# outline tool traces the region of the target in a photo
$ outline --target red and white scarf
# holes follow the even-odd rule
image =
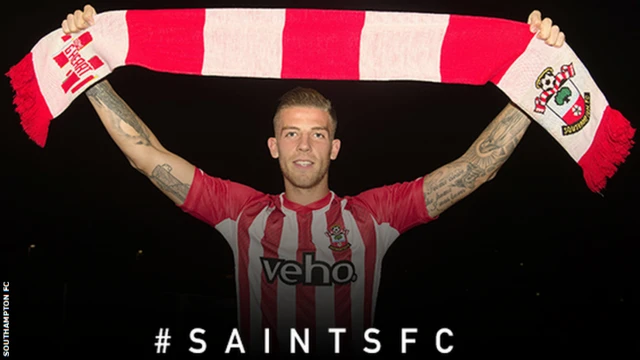
[[[581,167],[588,187],[596,193],[605,187],[607,178],[612,177],[633,146],[635,131],[621,113],[611,107],[583,64],[566,42],[561,48],[550,47],[531,33],[527,24],[503,19],[443,14],[367,11],[288,9],[163,9],[109,11],[96,15],[96,24],[84,31],[70,36],[58,29],[43,37],[24,58],[7,72],[15,92],[14,104],[27,134],[40,146],[45,146],[50,121],[62,113],[83,91],[121,66],[135,65],[162,72],[196,75],[262,78],[375,81],[406,80],[456,84],[481,85],[493,83],[524,111],[549,132]]]

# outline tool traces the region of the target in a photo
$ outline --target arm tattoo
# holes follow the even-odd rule
[[[164,164],[156,166],[149,177],[153,181],[165,192],[173,195],[181,201],[184,202],[188,193],[190,186],[189,184],[182,183],[181,181],[171,174],[172,168],[169,164]]]
[[[514,107],[510,108],[502,112],[487,128],[465,155],[469,162],[476,164],[490,173],[498,169],[508,158],[511,155],[522,138],[526,129],[530,122],[524,114]]]
[[[93,100],[98,104],[111,110],[115,115],[110,117],[111,122],[122,135],[135,141],[137,145],[151,146],[149,131],[147,131],[146,127],[142,122],[126,103],[120,98],[108,84],[101,82],[88,89],[86,93],[89,98]],[[130,126],[136,132],[135,136],[122,129],[122,121]]]
[[[486,171],[474,164],[458,160],[442,167],[433,173],[428,175],[429,181],[425,183],[424,198],[429,214],[436,215],[440,213],[463,197],[466,194],[474,190],[479,178],[486,176]]]
[[[424,190],[425,203],[430,214],[437,215],[473,191],[493,175],[511,155],[522,138],[530,122],[523,113],[513,106],[509,107],[499,114],[493,122],[488,126],[465,154],[457,160],[440,168],[433,173],[428,175]]]

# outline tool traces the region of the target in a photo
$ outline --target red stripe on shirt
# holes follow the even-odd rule
[[[374,285],[377,255],[377,235],[375,229],[375,225],[369,212],[365,211],[359,207],[348,207],[355,219],[362,239],[364,243],[364,283],[365,281],[363,317],[364,330],[372,326],[373,314]]]
[[[262,269],[261,298],[262,324],[263,328],[270,328],[273,335],[277,334],[277,328],[278,308],[277,304],[278,296],[278,280],[277,276],[272,284],[268,282],[263,270]],[[267,219],[264,236],[261,242],[263,250],[263,256],[267,258],[278,258],[278,250],[280,246],[283,226],[283,221],[284,215],[279,210],[274,210]]]
[[[344,284],[338,284],[334,286],[334,303],[335,321],[336,327],[350,329],[352,316],[351,311],[351,282]],[[327,212],[325,214],[329,233],[334,226],[338,226],[343,232],[346,230],[341,209],[341,205],[339,201],[334,201]],[[332,250],[333,256],[336,263],[340,261],[347,261],[351,262],[352,258],[352,254],[349,242],[350,233],[344,234],[346,243],[340,245],[332,243],[331,237],[327,236],[327,246],[338,245],[333,247],[340,250]]]
[[[311,335],[316,323],[316,311],[315,286],[300,283],[296,285],[296,327],[301,335],[304,328],[309,328]],[[305,252],[310,252],[315,254],[316,248],[312,241],[312,235],[311,226],[313,213],[311,212],[298,212],[297,217],[298,229],[299,233],[298,240],[298,247],[296,255],[298,263],[303,263],[303,257]]]
[[[259,205],[250,209],[241,216],[238,221],[238,232],[237,249],[238,279],[237,281],[238,287],[240,323],[240,329],[243,342],[250,343],[251,328],[250,307],[250,286],[248,268],[250,263],[249,258],[250,237],[249,228],[263,207]]]

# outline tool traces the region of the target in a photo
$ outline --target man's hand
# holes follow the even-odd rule
[[[542,18],[541,12],[539,10],[535,10],[528,16],[528,23],[530,26],[531,33],[537,33],[538,38],[545,41],[545,43],[551,46],[559,47],[563,45],[565,41],[565,34],[561,31],[557,24],[555,26],[550,18]]]
[[[99,116],[108,133],[129,161],[130,165],[146,176],[158,188],[177,205],[184,204],[194,177],[195,166],[184,159],[165,149],[149,128],[128,105],[114,90],[105,78],[87,89],[86,95]],[[96,10],[90,5],[85,5],[83,10],[76,10],[68,15],[62,23],[62,31],[67,34],[80,32],[95,24]]]
[[[522,138],[531,121],[525,113],[511,102],[489,125],[472,145],[463,156],[454,161],[439,168],[424,177],[423,190],[427,210],[430,216],[437,216],[473,192],[483,184],[492,179],[504,163],[511,155]],[[536,10],[529,15],[528,22],[532,33],[537,33],[537,37],[550,46],[559,47],[565,43],[565,36],[549,17],[542,19],[540,11]]]
[[[78,32],[84,30],[90,26],[95,24],[95,18],[96,12],[94,8],[90,5],[85,5],[84,10],[77,10],[72,14],[68,14],[66,18],[62,23],[62,29],[64,33],[68,34]]]

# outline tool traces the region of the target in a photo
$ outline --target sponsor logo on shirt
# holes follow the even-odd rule
[[[269,283],[273,283],[276,279],[288,285],[296,285],[298,284],[316,286],[322,286],[341,285],[356,281],[357,277],[354,264],[345,260],[336,262],[332,264],[322,261],[315,260],[315,252],[305,252],[301,263],[293,260],[286,260],[278,258],[271,258],[261,257],[262,268],[266,278]]]

